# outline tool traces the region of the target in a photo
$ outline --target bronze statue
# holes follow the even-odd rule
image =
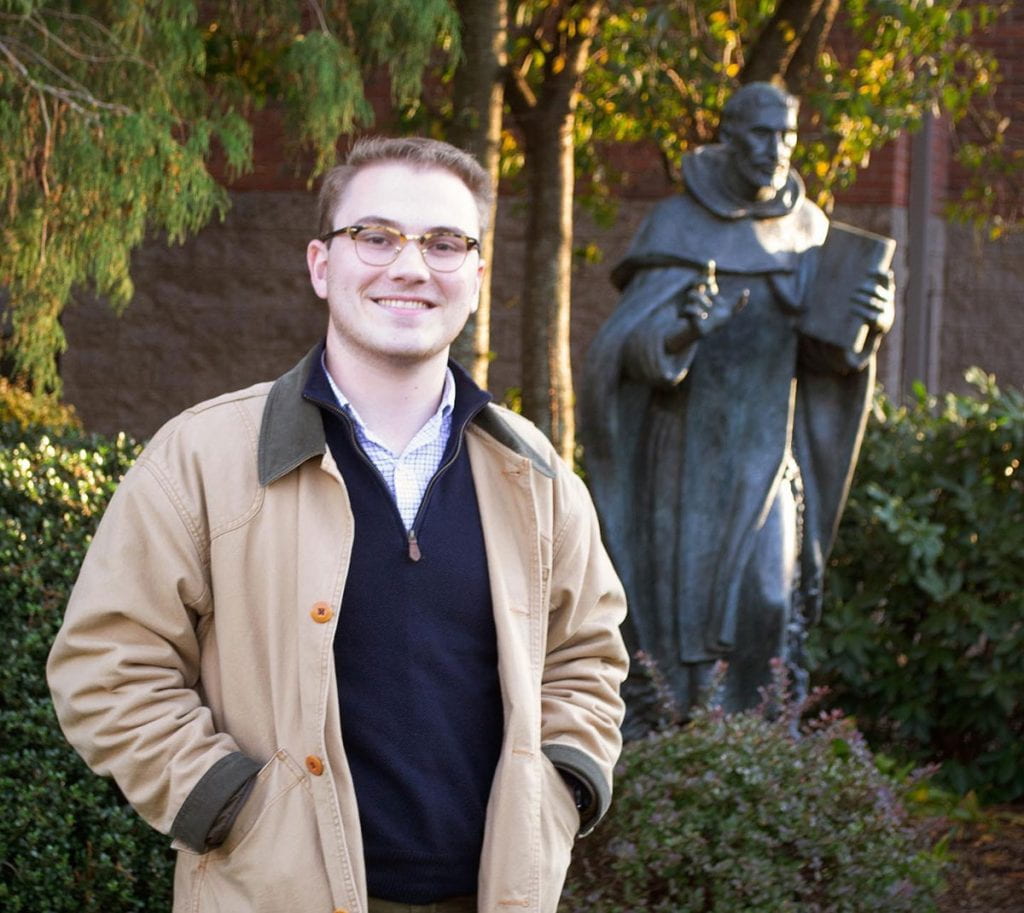
[[[642,225],[626,257],[611,274],[623,297],[588,351],[581,404],[585,464],[609,549],[626,586],[631,608],[627,626],[631,649],[647,653],[685,712],[700,695],[717,659],[729,662],[719,698],[728,710],[755,705],[775,657],[783,657],[799,672],[804,625],[820,612],[823,571],[852,476],[873,387],[875,351],[893,319],[892,242],[835,224],[805,195],[803,183],[789,165],[796,138],[798,101],[769,83],[753,83],[735,92],[723,110],[719,144],[700,147],[683,159],[684,192],[660,202]],[[652,695],[634,672],[629,732],[641,732]],[[858,243],[875,261],[856,251],[853,284],[844,265]]]

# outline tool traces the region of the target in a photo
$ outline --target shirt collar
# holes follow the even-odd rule
[[[438,408],[426,424],[446,417],[452,413],[455,405],[456,389],[455,380],[450,367],[446,367],[441,398]],[[348,413],[357,424],[365,430],[369,430],[355,408],[334,380],[326,365],[326,349],[320,359],[324,375],[339,406]]]

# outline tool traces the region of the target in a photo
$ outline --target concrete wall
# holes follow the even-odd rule
[[[288,368],[324,332],[324,305],[311,291],[303,258],[313,219],[312,195],[304,193],[233,193],[233,205],[224,223],[212,225],[182,246],[170,248],[157,239],[143,246],[132,259],[136,294],[122,317],[115,316],[103,302],[83,297],[68,306],[62,319],[69,344],[60,366],[67,400],[75,406],[88,428],[108,433],[123,429],[139,436],[149,436],[166,420],[194,402],[277,375]]]
[[[963,378],[964,371],[971,366],[978,366],[995,375],[1000,384],[1024,389],[1024,233],[991,242],[972,229],[961,225],[947,228],[947,257],[944,265],[945,293],[940,338],[940,373],[938,389],[960,391],[970,389]]]

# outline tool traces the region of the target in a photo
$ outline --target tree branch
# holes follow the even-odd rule
[[[120,104],[103,101],[97,98],[85,88],[30,49],[26,49],[52,72],[70,84],[73,88],[66,88],[36,79],[25,64],[15,54],[7,42],[0,38],[0,52],[10,63],[13,70],[20,75],[26,84],[35,91],[55,97],[82,115],[88,117],[97,117],[97,109],[125,115],[134,113],[132,109]]]
[[[740,82],[770,81],[774,78],[784,78],[790,65],[814,18],[825,0],[780,0],[776,9],[755,42],[740,74]]]

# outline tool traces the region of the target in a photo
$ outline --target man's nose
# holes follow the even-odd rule
[[[423,256],[423,252],[418,243],[410,240],[406,242],[400,250],[396,258],[389,266],[389,275],[393,277],[428,279],[431,274]]]

